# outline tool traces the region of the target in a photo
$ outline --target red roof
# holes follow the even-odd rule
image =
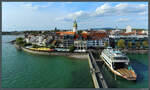
[[[67,32],[63,31],[62,31],[60,32],[56,32],[56,34],[64,35],[65,34],[70,34],[74,35],[76,33],[71,31],[65,31]]]
[[[97,31],[93,32],[90,32],[89,37],[91,37],[93,40],[97,40],[102,38],[107,37],[107,36],[106,32],[102,31],[96,32]]]
[[[125,36],[130,35],[134,35],[136,33],[134,32],[129,32],[127,33],[120,33],[120,35],[124,35]]]

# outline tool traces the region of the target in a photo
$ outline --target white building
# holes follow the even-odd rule
[[[142,33],[148,35],[148,30],[143,30]]]
[[[40,36],[30,35],[29,37],[25,38],[25,40],[28,44],[29,43],[35,44],[41,46],[46,45],[47,40],[43,38],[45,37],[44,36]]]
[[[38,37],[33,35],[31,36],[27,38],[26,37],[26,42],[29,43],[35,44],[38,43]]]
[[[87,41],[79,40],[75,40],[74,43],[74,47],[75,45],[76,49],[81,49],[79,50],[84,49],[86,50],[87,48]]]
[[[132,27],[128,25],[127,27],[126,25],[126,33],[132,32]]]
[[[103,38],[99,40],[87,40],[87,48],[92,47],[105,47],[105,43],[106,41],[109,45],[109,38]]]
[[[148,38],[148,35],[131,35],[127,36],[121,35],[117,36],[113,35],[109,35],[109,38],[115,38],[113,39],[122,38],[131,38],[129,39],[134,38]]]
[[[45,46],[46,46],[47,40],[45,38],[42,42],[42,45]]]
[[[30,42],[29,38],[25,38],[26,43],[30,43]]]

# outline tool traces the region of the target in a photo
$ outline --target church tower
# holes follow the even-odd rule
[[[73,26],[73,32],[76,32],[77,30],[77,23],[75,19]]]

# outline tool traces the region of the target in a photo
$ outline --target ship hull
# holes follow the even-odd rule
[[[118,71],[113,69],[113,68],[109,66],[108,61],[107,63],[105,59],[102,55],[100,56],[106,65],[111,71],[111,72],[120,77],[128,80],[136,80],[136,78],[128,78],[119,73]]]

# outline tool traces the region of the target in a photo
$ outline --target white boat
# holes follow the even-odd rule
[[[128,57],[120,51],[115,49],[110,48],[112,47],[107,47],[107,49],[104,49],[101,53],[101,55],[100,55],[102,59],[112,72],[115,74],[128,80],[136,80],[137,75],[136,75],[134,71],[130,65],[130,61]]]

